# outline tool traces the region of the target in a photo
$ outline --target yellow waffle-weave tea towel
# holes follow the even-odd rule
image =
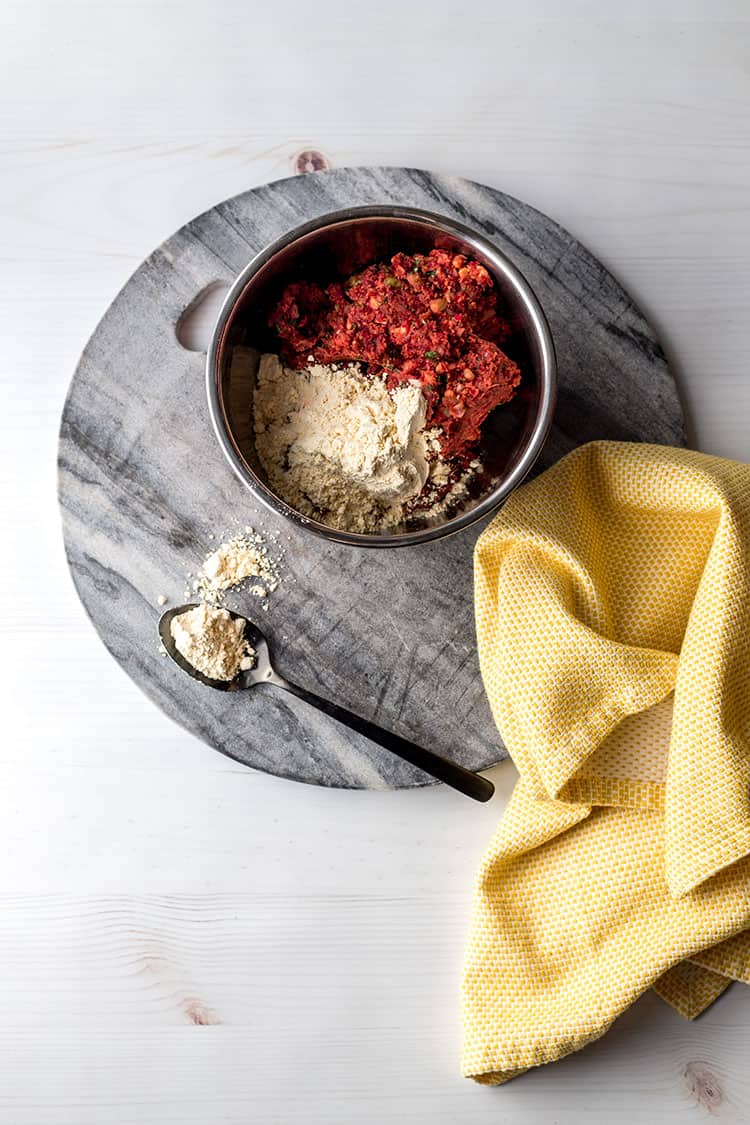
[[[596,442],[580,448],[515,493],[478,541],[475,556],[475,606],[481,671],[495,721],[521,776],[479,870],[463,984],[463,1073],[481,1083],[496,1084],[579,1049],[605,1032],[619,1014],[650,986],[688,1019],[700,1013],[734,979],[750,983],[750,466],[690,451],[629,443]]]

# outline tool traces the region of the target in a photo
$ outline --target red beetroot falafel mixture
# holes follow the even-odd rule
[[[428,426],[439,427],[442,459],[466,465],[474,458],[484,420],[495,407],[511,400],[519,384],[522,372],[498,345],[510,336],[510,326],[498,313],[497,291],[489,273],[478,261],[435,248],[426,255],[397,253],[389,263],[374,263],[343,282],[334,282],[325,287],[306,281],[289,283],[268,319],[280,338],[282,360],[293,369],[304,369],[312,359],[320,364],[362,361],[374,376],[385,375],[390,389],[407,380],[419,381],[426,401]]]

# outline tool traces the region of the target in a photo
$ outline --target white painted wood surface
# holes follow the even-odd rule
[[[292,156],[312,146],[336,163],[416,164],[482,179],[531,201],[570,228],[620,275],[658,326],[680,379],[700,447],[746,460],[750,400],[745,339],[750,298],[750,12],[744,0],[614,3],[610,0],[343,3],[338,0],[120,2],[5,0],[0,11],[0,226],[3,419],[0,445],[3,608],[0,905],[0,1123],[10,1125],[419,1122],[681,1122],[716,1116],[750,1121],[750,992],[736,987],[693,1026],[647,996],[600,1043],[562,1063],[492,1092],[458,1078],[458,980],[473,871],[514,780],[510,764],[495,770],[501,798],[481,809],[442,789],[391,794],[322,792],[244,772],[169,724],[114,666],[83,616],[64,568],[54,493],[56,429],[66,384],[81,348],[114,293],[155,243],[215,200],[291,171]]]

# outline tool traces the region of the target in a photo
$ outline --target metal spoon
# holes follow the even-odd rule
[[[208,687],[223,691],[234,692],[265,683],[284,689],[391,752],[473,799],[484,802],[494,794],[494,786],[489,780],[374,724],[367,720],[303,688],[291,683],[278,674],[272,666],[268,643],[265,637],[255,625],[241,614],[232,613],[232,617],[245,621],[245,637],[256,653],[256,663],[252,669],[240,672],[233,681],[219,681],[206,677],[186,661],[177,649],[170,628],[172,619],[194,608],[194,603],[173,608],[164,613],[159,622],[159,633],[164,647],[171,658],[183,671]]]

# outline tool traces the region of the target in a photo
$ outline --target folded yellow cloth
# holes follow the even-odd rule
[[[750,982],[750,466],[690,451],[634,444],[600,442],[581,447],[513,496],[478,541],[475,556],[476,616],[481,672],[497,726],[521,776],[479,871],[463,983],[464,1031],[462,1072],[480,1082],[496,1084],[579,1049],[604,1033],[618,1015],[650,986],[688,1019],[700,1013],[734,979]]]

